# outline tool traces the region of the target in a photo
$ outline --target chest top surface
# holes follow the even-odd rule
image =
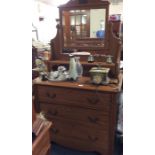
[[[88,77],[83,77],[79,79],[79,80],[75,82],[67,81],[55,82],[47,81],[43,81],[39,78],[34,79],[33,81],[33,85],[41,85],[54,87],[69,88],[83,90],[97,90],[103,92],[111,92],[116,93],[121,91],[122,81],[122,74],[120,74],[118,82],[116,84],[116,81],[112,79],[111,80],[110,84],[106,85],[95,85],[90,83],[90,78]]]

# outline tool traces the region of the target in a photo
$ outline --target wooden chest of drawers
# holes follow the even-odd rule
[[[57,143],[63,145],[67,147],[73,148],[85,151],[96,151],[103,155],[112,155],[113,151],[114,139],[114,135],[116,126],[117,106],[117,99],[121,88],[120,84],[116,85],[102,86],[97,86],[87,83],[87,78],[83,78],[81,82],[56,82],[40,81],[38,78],[33,81],[35,93],[35,106],[38,112],[42,111],[47,119],[53,122],[53,127],[51,130],[52,136],[52,140]]]

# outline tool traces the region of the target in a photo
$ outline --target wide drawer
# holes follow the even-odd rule
[[[63,88],[58,87],[42,86],[38,86],[38,98],[39,102],[47,102],[53,104],[55,103],[60,104],[66,104],[74,106],[84,107],[87,108],[91,108],[95,109],[102,110],[106,108],[109,108],[111,102],[111,95],[107,93],[104,93],[95,91],[83,90],[79,89]]]
[[[101,147],[104,148],[108,148],[109,140],[108,142],[109,136],[108,138],[109,134],[108,130],[102,130],[102,127],[100,130],[95,128],[91,128],[83,126],[75,122],[67,121],[59,120],[55,119],[53,120],[54,124],[52,130],[51,128],[52,135],[52,139],[54,142],[63,143],[62,140],[61,142],[62,137],[67,140],[64,140],[64,144],[65,146],[68,142],[68,145],[71,145],[70,140],[72,140],[75,146],[76,144],[77,146],[77,148],[82,148],[82,147],[86,149],[94,147],[92,149]],[[86,148],[86,146],[82,146],[83,144],[84,142],[87,146],[88,148]],[[76,146],[75,147],[76,149]]]
[[[99,126],[101,125],[106,129],[108,128],[109,116],[109,115],[108,111],[105,110],[101,111],[97,111],[97,110],[81,108],[69,106],[63,105],[57,105],[53,104],[41,103],[40,106],[41,110],[45,115],[46,118],[49,119],[53,120],[55,118],[61,118],[75,121],[77,124],[77,122],[82,123],[85,125],[87,122],[87,125],[91,125],[92,127],[97,126],[101,127]]]

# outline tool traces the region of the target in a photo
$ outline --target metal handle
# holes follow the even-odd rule
[[[48,111],[47,113],[50,115],[56,116],[58,113],[59,112],[55,109],[54,111]]]
[[[55,92],[54,94],[47,93],[47,97],[52,98],[50,99],[54,99],[56,96]]]
[[[51,131],[55,134],[56,134],[60,131],[58,129],[54,128],[52,128]]]
[[[88,98],[87,97],[87,101],[91,104],[96,104],[100,101],[99,98],[92,99]]]
[[[89,141],[90,139],[93,143],[94,142],[98,140],[98,137],[93,137],[89,135],[88,134]]]
[[[96,117],[92,117],[88,116],[89,121],[92,123],[97,123],[99,120],[100,119]]]

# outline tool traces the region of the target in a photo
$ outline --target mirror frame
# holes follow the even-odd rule
[[[70,0],[70,1],[63,5],[61,5],[57,8],[59,8],[60,28],[60,39],[61,37],[60,44],[62,52],[62,53],[66,53],[68,52],[64,50],[66,49],[70,49],[68,50],[73,51],[73,49],[77,49],[79,51],[91,51],[95,50],[96,51],[100,51],[104,49],[106,49],[107,45],[108,36],[107,34],[108,28],[109,10],[109,6],[110,2],[106,0]],[[64,37],[62,22],[63,19],[62,15],[63,11],[76,10],[83,10],[86,9],[105,9],[105,28],[105,36],[103,40],[104,42],[104,46],[96,46],[91,44],[94,43],[94,39],[97,43],[98,44],[100,44],[102,39],[96,38],[82,39],[86,41],[85,42],[84,44],[79,46],[75,46],[67,48],[68,47],[64,47]],[[89,46],[84,46],[85,43]]]

